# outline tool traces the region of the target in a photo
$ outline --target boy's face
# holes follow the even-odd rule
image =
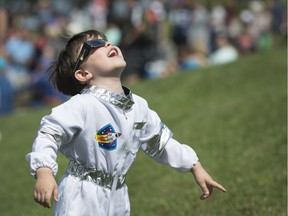
[[[82,69],[85,70],[89,71],[94,77],[101,76],[120,76],[126,65],[126,63],[123,57],[121,50],[117,47],[111,44],[111,42],[107,41],[105,45],[101,47],[93,49],[92,47],[90,54],[87,59],[82,65]]]

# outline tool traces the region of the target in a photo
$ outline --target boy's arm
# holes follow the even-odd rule
[[[58,187],[54,177],[51,169],[43,167],[36,170],[36,182],[34,192],[34,200],[41,205],[47,208],[51,208],[51,198],[53,194],[54,201],[58,202]]]
[[[206,171],[198,161],[195,166],[191,169],[191,171],[197,183],[200,187],[203,192],[203,193],[200,197],[200,199],[204,200],[211,196],[212,192],[213,192],[213,188],[215,188],[223,192],[224,192],[228,191],[221,185],[213,180],[212,178]]]
[[[171,133],[167,127],[164,127],[164,130],[160,130],[159,137],[151,140],[157,141],[149,144],[149,141],[142,145],[141,147],[146,153],[152,157],[158,162],[165,164],[176,169],[181,172],[186,172],[191,171],[197,183],[200,187],[202,189],[203,193],[200,198],[204,200],[212,194],[213,188],[226,192],[226,189],[221,185],[214,181],[211,176],[207,173],[198,160],[196,152],[189,146],[180,143],[171,137]]]
[[[226,193],[226,189],[221,185],[214,181],[201,165],[198,160],[199,160],[196,153],[190,146],[180,143],[176,140],[172,138],[172,133],[167,126],[162,123],[157,113],[151,110],[148,110],[146,124],[145,132],[145,136],[141,140],[141,149],[150,156],[156,161],[169,166],[175,169],[180,172],[186,172],[191,171],[194,176],[197,183],[200,187],[202,189],[203,193],[200,198],[205,199],[209,197],[212,193],[214,187]]]
[[[179,142],[172,138],[170,138],[164,147],[162,152],[158,155],[154,155],[153,157],[156,161],[167,165],[176,169],[177,171],[182,172],[191,171],[197,183],[200,187],[203,192],[200,198],[203,200],[207,198],[212,194],[213,188],[219,189],[221,191],[226,192],[226,189],[221,185],[214,181],[210,175],[206,171],[202,166],[198,160],[196,152],[190,147],[184,144],[180,144]]]

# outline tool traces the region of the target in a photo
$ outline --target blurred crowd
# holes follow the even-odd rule
[[[198,70],[198,68],[227,63],[237,60],[239,56],[286,45],[287,34],[287,4],[282,0],[245,1],[229,0],[223,1],[187,0],[93,0],[86,1],[51,0],[29,1],[14,1],[8,6],[0,2],[0,114],[12,111],[15,107],[32,106],[54,105],[66,100],[66,96],[60,94],[51,87],[46,71],[50,64],[57,56],[59,50],[63,48],[68,37],[83,30],[96,29],[104,32],[110,41],[121,48],[128,65],[123,73],[123,82],[129,84],[136,83],[144,79],[155,79],[175,73]]]

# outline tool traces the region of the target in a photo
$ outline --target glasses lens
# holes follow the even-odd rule
[[[94,40],[87,41],[84,43],[88,44],[91,48],[98,48],[104,46],[105,46],[105,45],[107,41],[103,39],[96,39]]]

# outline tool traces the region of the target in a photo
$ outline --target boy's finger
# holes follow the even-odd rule
[[[221,185],[214,181],[213,183],[213,187],[214,187],[223,192],[227,192],[227,190]]]
[[[45,207],[50,208],[51,207],[51,203],[50,199],[51,201],[51,197],[47,192],[45,195],[44,203],[43,201]]]
[[[56,189],[58,188],[54,189],[53,194],[54,201],[58,202],[58,189]]]
[[[204,200],[205,199],[209,197],[210,193],[208,188],[205,183],[204,183],[200,185],[201,189],[202,189],[203,193],[200,197],[200,199]]]
[[[35,201],[38,202],[38,194],[35,190],[33,196]]]
[[[46,208],[50,208],[50,204],[45,202],[40,204],[42,205]]]
[[[205,194],[203,193],[200,197],[201,200],[203,200],[207,199],[210,195],[209,194]]]

